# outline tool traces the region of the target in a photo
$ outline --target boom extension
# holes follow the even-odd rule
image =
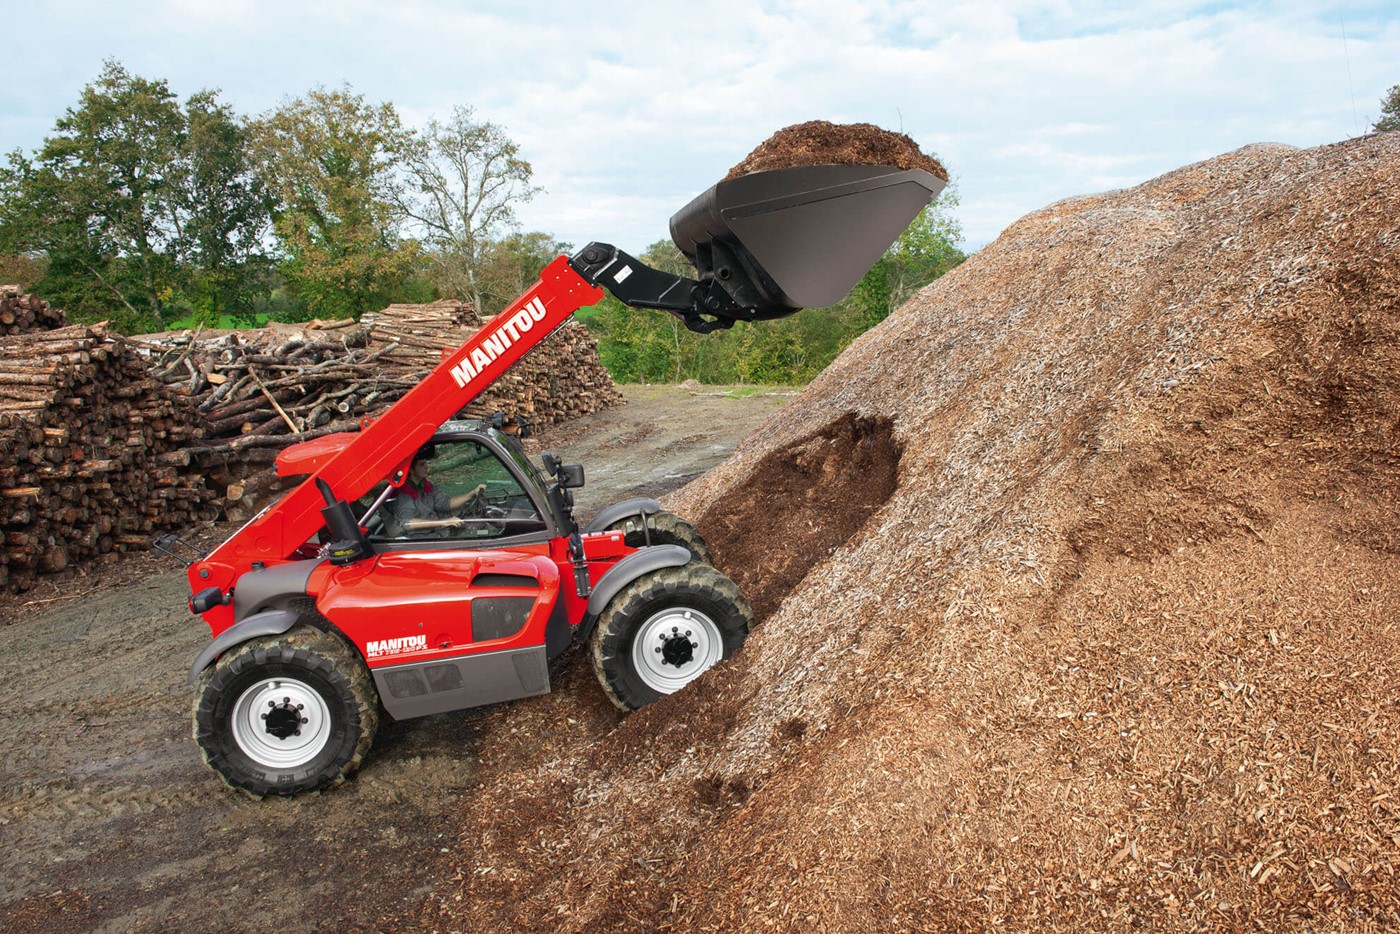
[[[627,253],[609,244],[593,242],[570,257],[570,265],[587,281],[603,286],[619,300],[630,307],[669,311],[680,319],[688,329],[700,334],[731,327],[736,320],[750,321],[788,315],[797,309],[784,308],[769,310],[740,306],[711,276],[706,283],[654,269]]]

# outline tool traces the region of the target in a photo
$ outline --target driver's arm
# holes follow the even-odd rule
[[[459,507],[481,495],[486,490],[486,484],[480,483],[472,490],[447,500],[446,508],[439,508],[439,512],[449,512],[454,511]],[[439,491],[435,490],[435,497]]]

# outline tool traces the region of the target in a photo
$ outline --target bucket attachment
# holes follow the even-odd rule
[[[702,282],[712,275],[739,305],[780,315],[806,307],[823,307],[839,303],[944,186],[945,182],[928,172],[867,165],[816,165],[757,172],[719,183],[693,200],[670,219],[673,242],[696,264]]]
[[[698,281],[655,270],[609,244],[591,243],[570,258],[570,263],[590,283],[603,286],[630,307],[665,309],[680,317],[689,329],[704,333],[736,322],[779,318],[806,307],[825,307],[839,302],[944,187],[944,181],[924,170],[871,165],[816,165],[757,172],[716,184],[670,218],[672,240],[695,265]]]

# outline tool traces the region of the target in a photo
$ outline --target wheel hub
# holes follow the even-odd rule
[[[310,719],[302,715],[304,704],[293,705],[290,697],[284,697],[280,704],[274,700],[268,700],[269,710],[260,716],[266,723],[266,731],[274,737],[284,740],[300,734],[302,724],[308,723]]]
[[[662,694],[670,694],[687,684],[723,658],[723,638],[717,624],[703,612],[693,607],[673,606],[655,613],[640,626],[633,641],[631,652],[633,667],[645,685]]]
[[[692,630],[687,630],[682,634],[678,627],[672,627],[672,632],[668,634],[664,633],[660,634],[661,645],[654,648],[655,652],[660,654],[662,663],[679,667],[691,662],[694,657],[694,649],[698,648],[698,643],[691,642]]]
[[[240,749],[252,760],[265,768],[282,769],[297,768],[314,760],[330,741],[333,724],[330,708],[320,693],[308,683],[292,677],[273,677],[259,680],[247,688],[235,702],[231,717],[233,738]]]

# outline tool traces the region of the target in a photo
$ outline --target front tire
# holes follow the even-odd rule
[[[650,544],[671,544],[686,547],[698,560],[713,566],[713,559],[708,545],[695,527],[686,520],[672,513],[662,510],[646,515],[644,526],[642,516],[634,514],[618,520],[607,527],[608,531],[620,531],[624,533],[624,542],[630,548],[640,548]]]
[[[200,676],[194,704],[194,735],[207,764],[229,785],[259,798],[269,794],[288,796],[336,785],[356,769],[372,743],[378,724],[378,697],[364,663],[341,637],[301,624],[281,635],[251,640],[226,653]]]
[[[707,564],[692,562],[681,567],[667,568],[642,576],[619,591],[604,610],[591,637],[591,653],[599,682],[614,705],[625,710],[639,708],[687,685],[723,659],[727,659],[744,644],[752,618],[752,610],[739,589],[729,578]]]

